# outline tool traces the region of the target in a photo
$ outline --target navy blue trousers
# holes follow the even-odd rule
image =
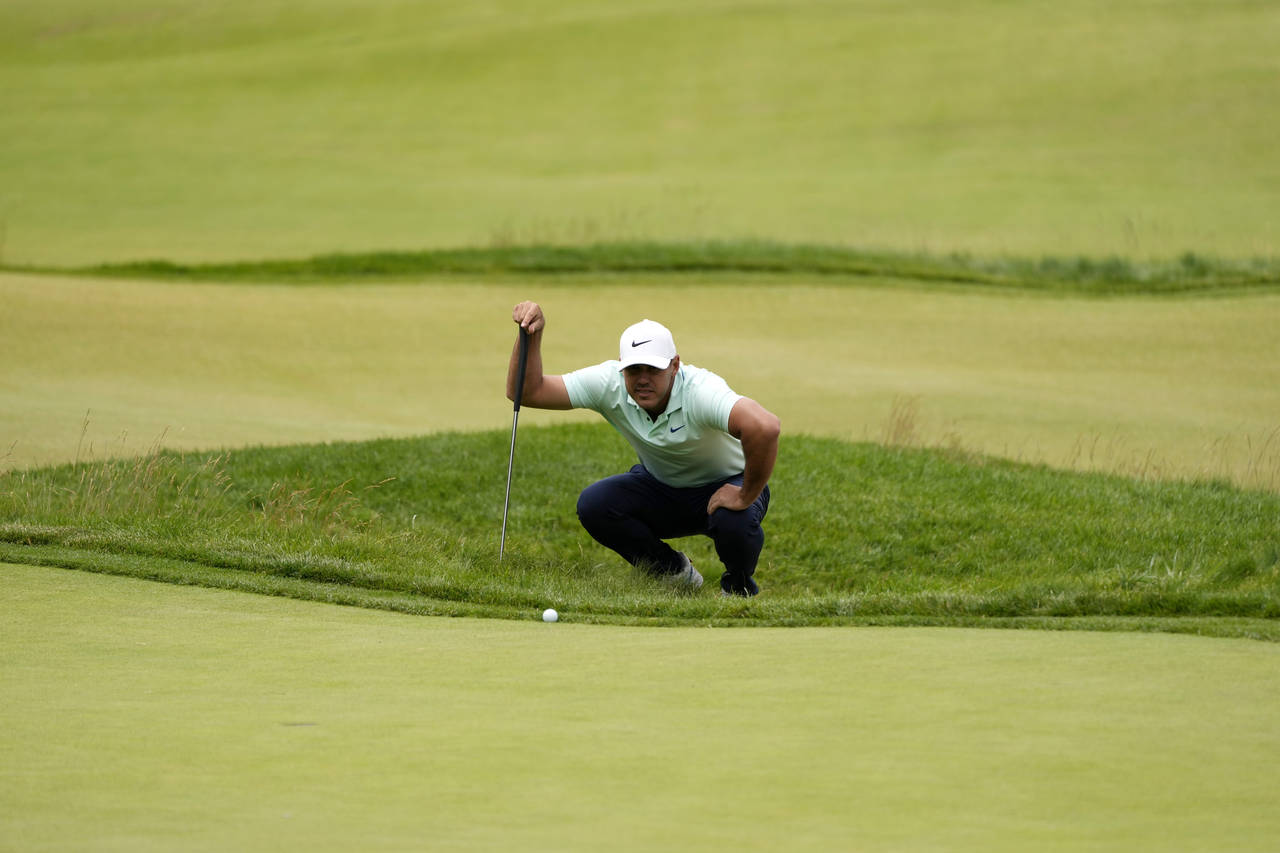
[[[639,464],[627,472],[598,481],[581,492],[576,508],[583,527],[599,543],[611,549],[633,565],[658,575],[677,571],[683,563],[676,551],[663,540],[702,534],[712,539],[725,571],[721,579],[721,588],[728,593],[754,595],[759,591],[753,576],[765,538],[761,524],[769,506],[770,494],[767,486],[751,507],[742,511],[719,509],[709,516],[705,510],[712,495],[725,483],[742,484],[742,475],[702,486],[686,488],[671,487],[658,480]]]

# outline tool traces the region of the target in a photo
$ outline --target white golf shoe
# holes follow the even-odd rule
[[[671,585],[679,588],[683,588],[691,591],[699,589],[703,583],[703,577],[694,567],[690,559],[683,552],[679,552],[683,565],[677,572],[664,576],[664,580]]]

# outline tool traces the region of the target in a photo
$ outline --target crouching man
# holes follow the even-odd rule
[[[681,363],[671,333],[660,324],[646,319],[625,329],[619,341],[619,358],[561,375],[545,375],[540,347],[547,320],[537,302],[522,302],[513,308],[513,320],[529,337],[522,405],[546,409],[589,408],[599,413],[634,447],[640,462],[627,472],[602,479],[581,492],[577,506],[578,518],[593,538],[638,568],[690,589],[698,589],[704,581],[687,556],[663,541],[699,534],[711,537],[724,570],[719,583],[723,594],[753,596],[759,592],[754,573],[765,539],[762,523],[771,501],[768,483],[776,461],[780,419],[752,399],[736,394],[723,379],[708,370]],[[518,368],[518,339],[509,362],[507,398],[515,399]]]

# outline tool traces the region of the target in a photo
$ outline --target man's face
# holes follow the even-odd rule
[[[631,365],[622,370],[625,385],[629,394],[636,403],[655,417],[664,411],[669,401],[675,375],[679,367],[678,355],[667,368],[661,369],[646,365]]]

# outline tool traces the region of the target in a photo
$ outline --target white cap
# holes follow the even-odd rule
[[[632,365],[645,364],[660,369],[667,368],[677,353],[671,332],[660,323],[646,319],[629,327],[623,332],[619,342],[621,367],[625,368]]]

